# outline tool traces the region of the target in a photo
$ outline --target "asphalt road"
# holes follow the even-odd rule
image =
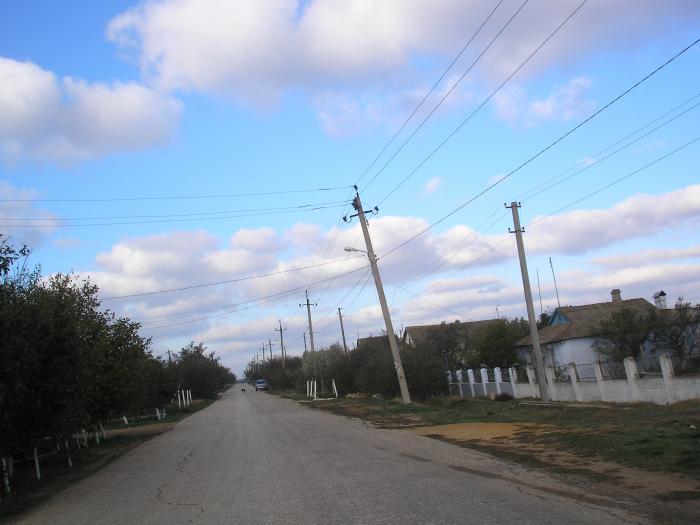
[[[258,524],[295,523],[342,524],[469,523],[490,524],[550,523],[559,525],[645,522],[643,518],[629,514],[620,504],[586,494],[580,487],[568,487],[542,473],[531,472],[479,453],[405,431],[375,429],[361,422],[318,411],[260,392],[241,393],[236,387],[225,394],[222,399],[178,424],[174,429],[147,442],[53,498],[19,522],[37,524]]]

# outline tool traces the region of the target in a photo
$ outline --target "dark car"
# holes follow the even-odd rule
[[[267,381],[263,379],[260,379],[255,381],[255,389],[256,391],[261,390],[268,390],[269,387]]]

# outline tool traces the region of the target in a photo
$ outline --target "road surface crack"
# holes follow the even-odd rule
[[[166,481],[156,488],[156,501],[170,506],[187,507],[198,507],[198,511],[196,515],[188,520],[188,523],[193,523],[201,517],[204,513],[204,506],[197,502],[186,502],[167,499],[163,493],[165,489],[170,483],[170,481]],[[189,472],[184,469],[185,465],[193,455],[194,451],[190,449],[186,453],[176,465],[176,471],[188,477],[186,484],[196,480]]]

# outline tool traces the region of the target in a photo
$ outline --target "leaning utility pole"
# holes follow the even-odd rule
[[[317,303],[311,304],[308,297],[308,291],[306,291],[306,302],[299,305],[301,307],[306,306],[307,310],[308,320],[308,328],[310,340],[311,352],[315,351],[313,332],[311,314],[310,306],[317,306]]]
[[[283,328],[282,325],[281,320],[279,320],[279,329],[276,328],[275,331],[278,331],[280,334],[280,340],[281,352],[283,369],[285,366],[285,361],[286,357],[283,340],[283,331],[287,331],[287,328]]]
[[[340,323],[342,338],[343,342],[343,346],[345,354],[349,353],[348,352],[344,330],[341,308],[339,306],[338,311],[338,312]]]
[[[533,353],[542,402],[549,402],[549,394],[544,369],[543,360],[537,328],[537,323],[534,310],[531,290],[523,241],[522,236],[524,229],[520,224],[518,209],[521,205],[516,202],[512,202],[510,206],[504,206],[511,209],[514,223],[514,230],[509,230],[510,233],[515,233],[522,278],[529,323],[530,333],[532,342]]]
[[[374,252],[363,207],[356,187],[356,195],[352,203],[357,213],[350,218],[358,216],[366,245],[368,257],[374,278],[387,332],[387,335],[393,358],[398,380],[403,403],[408,404],[411,402],[410,396],[392,323],[377,263],[377,258]],[[370,212],[374,213],[378,213],[378,208],[376,207]],[[345,222],[349,222],[347,217],[344,217]]]

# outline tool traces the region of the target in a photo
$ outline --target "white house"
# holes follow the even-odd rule
[[[612,300],[608,302],[577,306],[560,307],[555,310],[547,326],[538,331],[540,342],[542,348],[545,366],[564,366],[569,363],[583,364],[598,361],[601,357],[594,347],[596,329],[601,321],[609,319],[613,313],[625,309],[630,309],[641,314],[648,312],[655,307],[648,300],[641,298],[623,300],[619,289],[611,290]],[[528,335],[517,342],[519,357],[531,363],[531,337]],[[659,300],[655,297],[658,306]]]

